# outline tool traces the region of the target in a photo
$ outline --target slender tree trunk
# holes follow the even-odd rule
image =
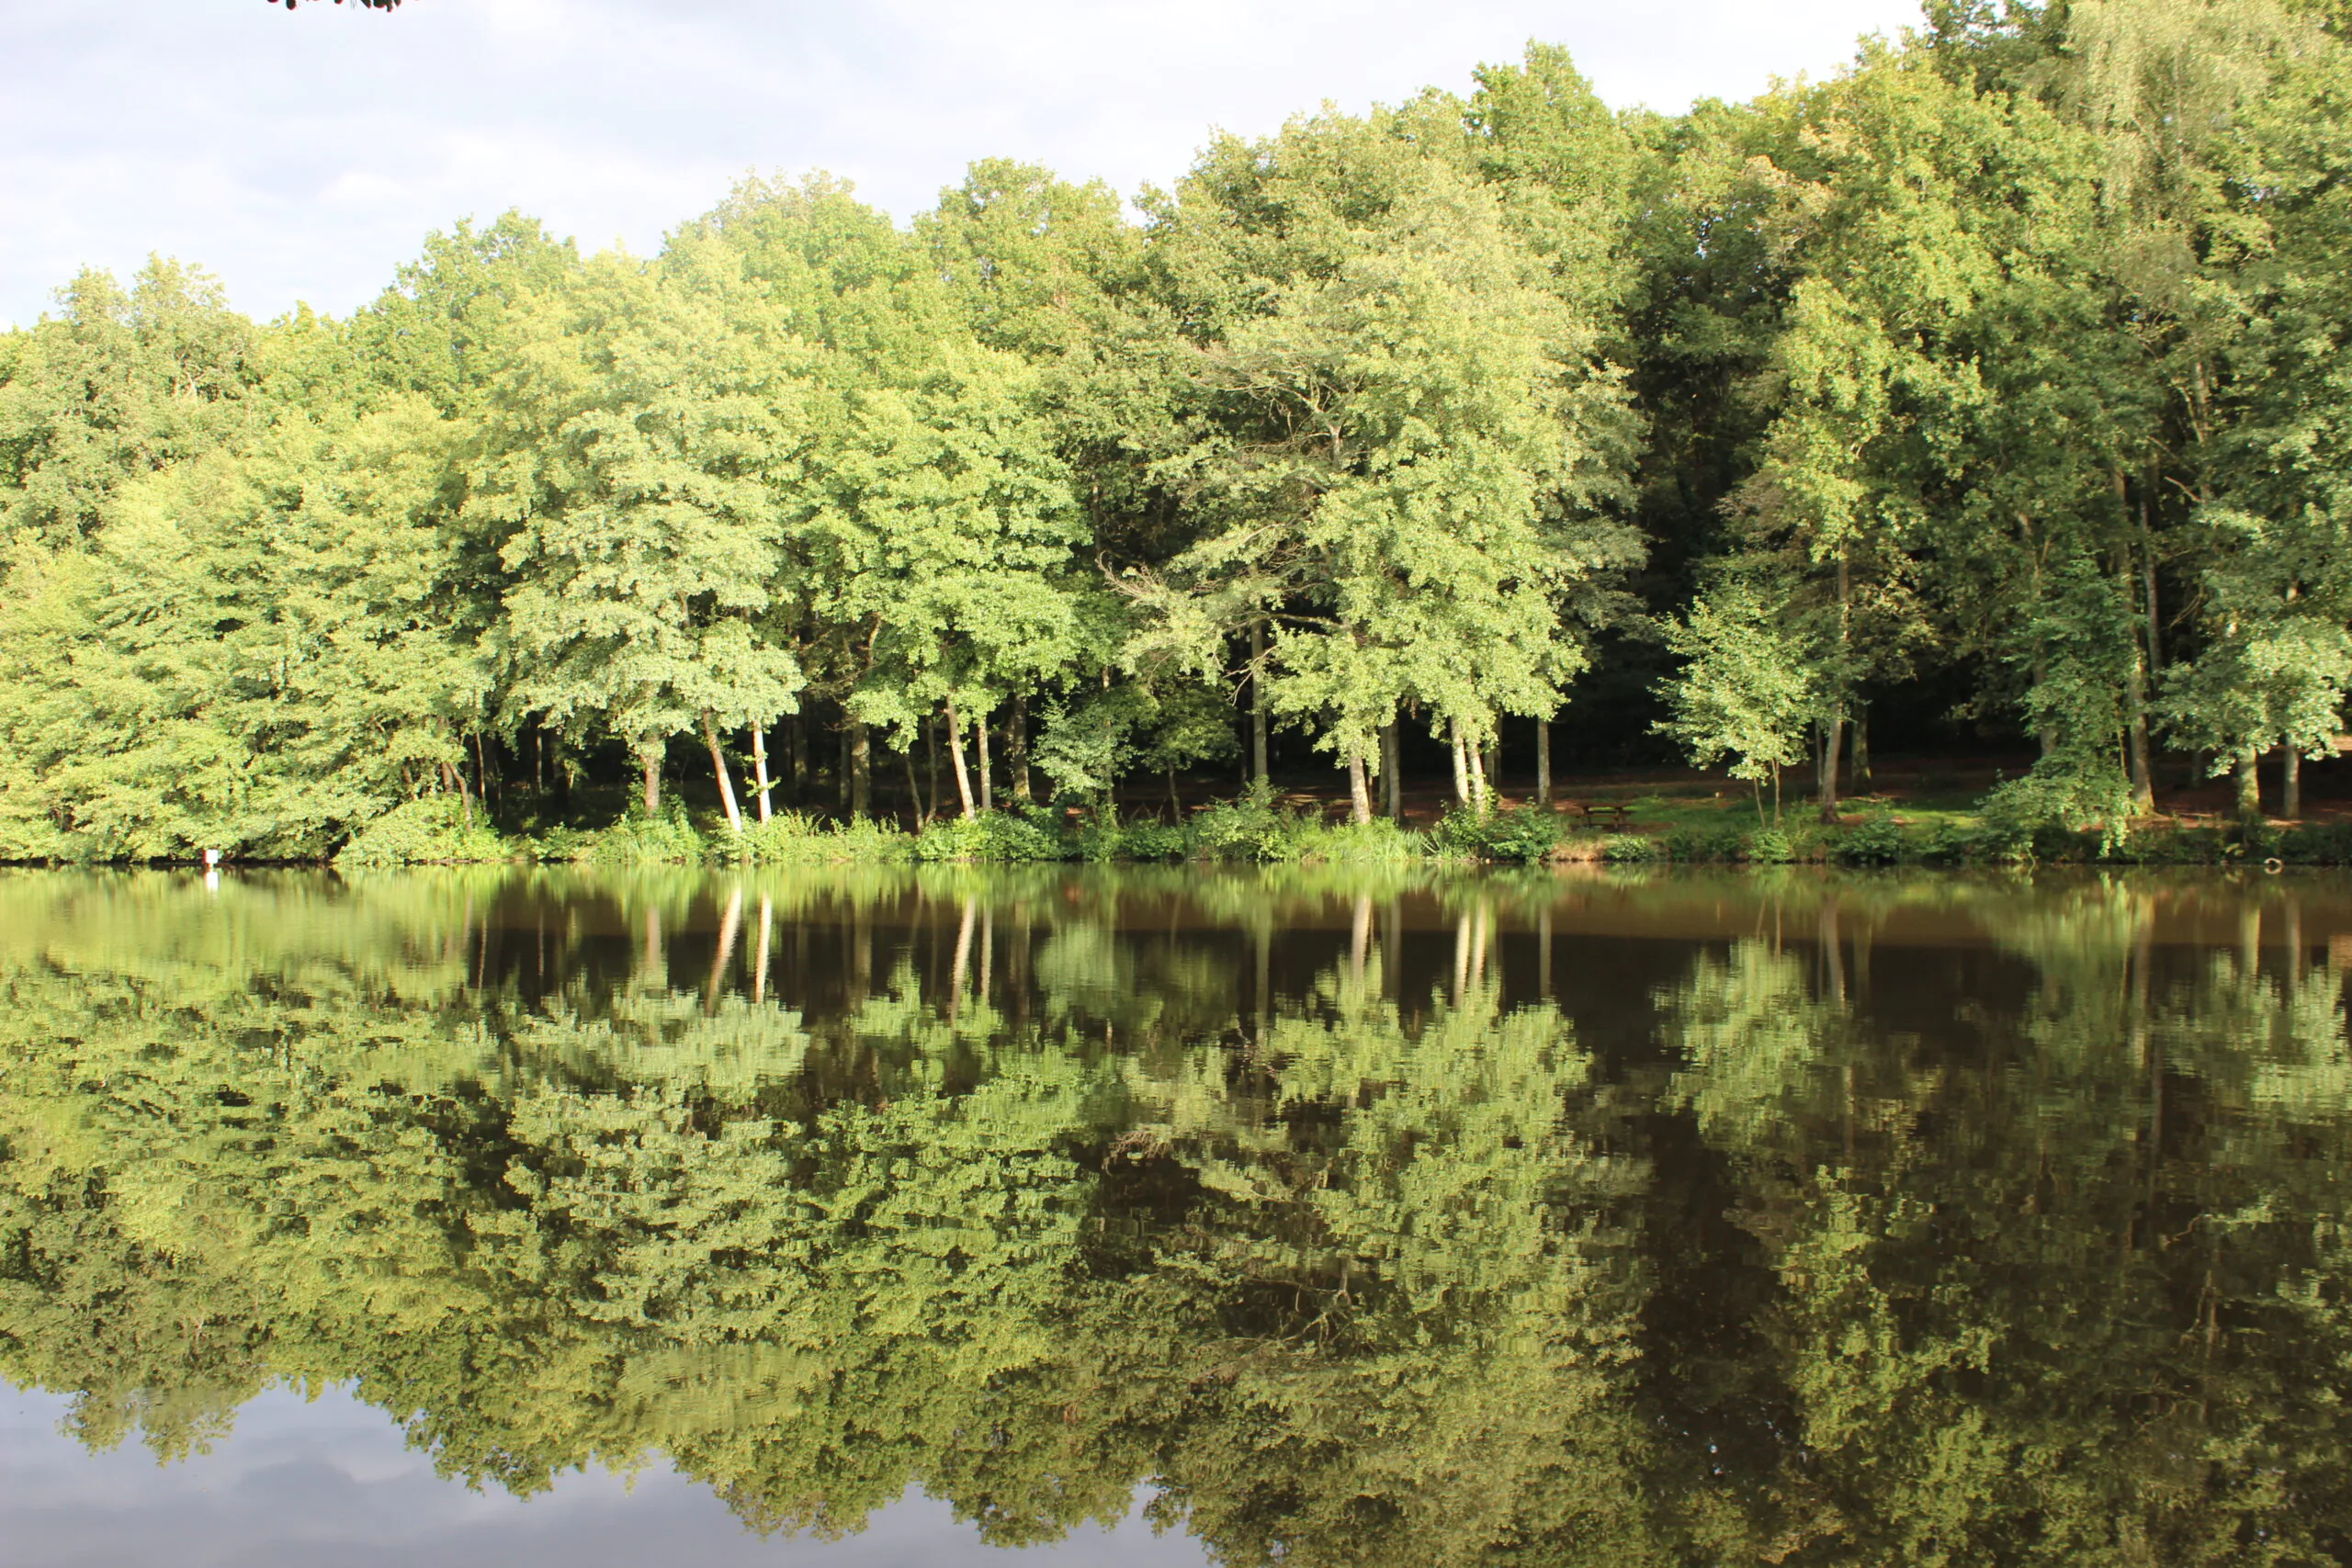
[[[926,821],[939,817],[940,789],[937,736],[937,721],[935,716],[926,714],[922,722],[925,750],[925,768],[927,790],[924,810]]]
[[[951,698],[944,706],[950,757],[963,818],[969,819],[975,816],[975,804],[967,765],[959,720],[956,706]]]
[[[984,812],[994,810],[992,777],[988,716],[984,712],[976,723],[975,734],[979,807]]]
[[[1838,618],[1838,675],[1840,695],[1830,715],[1825,738],[1819,807],[1821,820],[1831,825],[1838,821],[1841,794],[1840,767],[1847,715],[1846,686],[1850,678],[1849,656],[1851,637],[1851,578],[1850,546],[1841,546],[1838,560],[1836,585]]]
[[[774,787],[769,776],[764,726],[755,721],[751,727],[758,817],[761,823],[768,822],[772,818],[771,795]]]
[[[1015,801],[1026,804],[1034,799],[1029,766],[1025,694],[1018,694],[1012,699],[1006,723],[1006,758],[1010,793]]]
[[[1177,789],[1175,766],[1171,763],[1165,770],[1171,824],[1181,826],[1182,822],[1182,807]]]
[[[926,825],[928,819],[923,795],[918,781],[911,747],[900,752],[910,795],[910,815],[918,832]]]
[[[2147,715],[2145,668],[2142,650],[2135,647],[2127,680],[2126,703],[2126,761],[2133,808],[2136,815],[2146,816],[2153,812],[2154,800]]]
[[[851,756],[853,720],[845,708],[842,716],[837,736],[838,752],[835,795],[838,807],[844,816],[853,815],[851,795],[851,777],[853,771]]]
[[[1481,748],[1466,744],[1464,750],[1468,765],[1473,810],[1481,815],[1489,809],[1490,787]]]
[[[864,819],[871,814],[871,751],[868,728],[862,719],[852,716],[847,719],[846,729],[850,780],[850,814],[854,819]]]
[[[1871,781],[1872,775],[1869,750],[1867,707],[1859,708],[1849,720],[1849,773],[1852,786],[1859,787]]]
[[[1449,721],[1448,731],[1453,784],[1457,804],[1468,806],[1472,799],[1465,755],[1465,746],[1459,726]]]
[[[1262,621],[1253,621],[1250,631],[1251,666],[1250,751],[1253,784],[1262,787],[1269,784],[1268,718],[1262,687],[1262,666],[1264,652],[1264,630]]]
[[[701,715],[703,729],[713,764],[723,807],[731,834],[740,837],[743,830],[742,820],[713,716],[708,709]]]
[[[1393,717],[1381,730],[1382,761],[1382,777],[1386,816],[1400,823],[1404,820],[1401,775],[1399,726]]]
[[[2249,751],[2239,760],[2236,772],[2236,811],[2241,821],[2250,825],[2258,823],[2262,818],[2256,753]]]
[[[1834,825],[1838,819],[1840,798],[1840,764],[1844,740],[1845,714],[1841,705],[1832,711],[1825,728],[1821,771],[1819,813],[1821,821]]]
[[[2301,819],[2301,750],[2295,746],[2290,744],[2282,748],[2282,778],[2281,816],[2290,821],[2298,821]]]
[[[1553,783],[1550,719],[1539,716],[1535,728],[1536,801],[1539,806],[1549,808],[1553,802]]]
[[[662,757],[658,751],[640,755],[642,780],[642,800],[645,811],[649,817],[658,814],[660,807]]]
[[[1360,751],[1351,750],[1348,761],[1348,769],[1351,802],[1351,822],[1359,825],[1368,824],[1373,818],[1372,802],[1364,759]]]

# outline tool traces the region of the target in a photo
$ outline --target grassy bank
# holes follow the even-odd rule
[[[1975,865],[2043,863],[2352,865],[2352,823],[2240,825],[2211,818],[2158,818],[2120,832],[2009,822],[1964,802],[1865,803],[1833,824],[1796,812],[1763,818],[1744,801],[1691,794],[1628,795],[1593,811],[1513,806],[1480,814],[1449,809],[1421,827],[1332,821],[1328,805],[1259,793],[1199,807],[1179,822],[1027,806],[932,822],[916,830],[882,821],[843,822],[788,812],[734,834],[720,818],[674,806],[656,816],[631,809],[601,831],[560,827],[503,838],[446,795],[411,803],[367,829],[337,859],[347,867],[526,861],[625,865],[679,864],[1139,863],[1403,863],[1425,861],[1529,865],[1577,862],[1703,864]]]

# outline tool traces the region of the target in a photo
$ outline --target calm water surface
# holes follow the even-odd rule
[[[2343,995],[2352,959],[2352,882],[2333,878],[1105,873],[1053,870],[599,876],[526,871],[391,876],[0,874],[0,1562],[15,1564],[1151,1564],[2290,1563],[2352,1562],[2352,1072]]]

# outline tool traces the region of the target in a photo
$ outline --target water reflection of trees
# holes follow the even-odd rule
[[[399,879],[378,887],[19,880],[0,886],[0,1366],[15,1380],[78,1394],[76,1427],[95,1446],[138,1435],[167,1456],[209,1440],[262,1386],[345,1382],[402,1421],[447,1472],[528,1492],[567,1467],[664,1453],[762,1528],[850,1529],[913,1482],[952,1501],[992,1541],[1035,1541],[1123,1511],[1138,1479],[1232,1562],[2324,1561],[2341,1551],[2347,1058],[2339,975],[2303,937],[2301,905],[2256,888],[2250,940],[2165,942],[2176,911],[2145,885],[1747,883],[1653,1000],[1654,1049],[1594,1052],[1539,933],[1569,908],[1541,881],[995,877],[952,870],[771,880]],[[1880,940],[1922,908],[1978,931],[1975,976],[1923,1010],[1918,969]],[[1653,911],[1690,883],[1603,886]]]

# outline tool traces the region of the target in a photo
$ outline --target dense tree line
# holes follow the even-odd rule
[[[1941,716],[2039,754],[2007,805],[2070,823],[2144,814],[2163,760],[2235,776],[2248,811],[2274,754],[2292,814],[2301,757],[2326,754],[2352,671],[2352,492],[2345,14],[2308,0],[2098,0],[2037,6],[1940,0],[1899,44],[1869,43],[1839,77],[1675,116],[1608,112],[1556,48],[1359,118],[1324,110],[1262,138],[1218,137],[1174,186],[1136,197],[991,160],[902,229],[831,180],[750,181],[648,257],[581,254],[519,215],[434,236],[379,300],[348,318],[248,321],[201,273],[157,260],[129,286],[85,273],[48,318],[0,339],[0,855],[320,854],[401,801],[440,791],[560,817],[570,784],[621,780],[649,812],[690,762],[734,826],[786,804],[854,815],[965,811],[1197,769],[1262,779],[1272,746],[1344,775],[1358,820],[1396,807],[1404,772],[1445,768],[1464,803],[1485,805],[1505,730],[1549,766],[1554,726],[1771,781],[1802,767],[1827,812],[1867,762],[1871,714]]]

